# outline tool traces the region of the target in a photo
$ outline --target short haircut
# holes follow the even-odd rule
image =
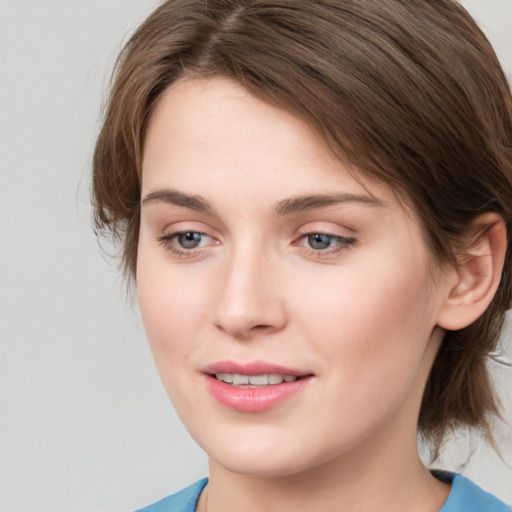
[[[468,13],[455,0],[169,0],[157,8],[132,36],[119,57],[93,161],[93,198],[97,232],[112,235],[122,245],[122,262],[126,275],[136,279],[143,143],[148,120],[164,91],[180,78],[228,77],[265,101],[285,109],[310,124],[337,156],[360,174],[386,182],[417,214],[434,261],[438,264],[456,264],[455,254],[471,222],[482,213],[495,212],[502,216],[508,233],[507,251],[500,285],[486,313],[465,329],[447,332],[430,374],[421,405],[418,428],[437,453],[447,433],[457,427],[477,427],[492,441],[490,421],[500,411],[487,364],[497,349],[506,310],[510,307],[512,290],[512,101],[510,87],[490,44]]]

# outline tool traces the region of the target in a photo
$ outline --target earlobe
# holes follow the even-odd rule
[[[453,269],[455,284],[449,288],[448,293],[438,318],[438,325],[448,330],[458,330],[469,325],[482,315],[489,305],[497,290],[500,280],[504,262],[506,247],[506,228],[500,215],[495,213],[486,213],[476,218],[465,240],[465,247],[457,256],[457,268]]]

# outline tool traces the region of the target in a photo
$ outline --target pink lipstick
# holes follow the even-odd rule
[[[288,398],[304,389],[313,376],[311,373],[273,364],[258,361],[249,363],[237,363],[230,361],[223,361],[206,366],[203,371],[207,378],[207,385],[210,392],[221,404],[231,409],[242,412],[261,412],[272,408]]]

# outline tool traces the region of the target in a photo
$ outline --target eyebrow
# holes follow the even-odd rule
[[[209,202],[200,196],[190,195],[175,190],[166,189],[154,191],[148,194],[144,197],[141,203],[144,206],[153,203],[165,203],[185,207],[200,212],[209,213],[213,213],[213,209]]]
[[[384,203],[380,200],[372,196],[348,193],[339,193],[335,194],[327,194],[307,195],[284,199],[276,204],[273,208],[274,213],[278,215],[288,215],[299,212],[338,204],[355,203],[371,206],[383,207]],[[185,207],[199,212],[208,213],[214,213],[214,209],[208,201],[202,197],[197,195],[189,195],[185,193],[170,189],[162,189],[147,194],[141,201],[142,206],[154,203],[165,203]]]
[[[274,208],[274,212],[279,215],[287,215],[302,211],[329,206],[337,204],[352,203],[356,203],[371,206],[383,207],[384,203],[380,200],[372,196],[347,193],[330,194],[309,195],[286,199],[278,203]]]

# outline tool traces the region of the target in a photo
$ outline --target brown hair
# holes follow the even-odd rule
[[[94,154],[93,196],[97,231],[111,233],[123,246],[122,262],[127,276],[135,277],[136,268],[143,141],[149,116],[164,91],[181,77],[225,76],[237,81],[254,94],[305,119],[341,157],[359,171],[389,183],[416,211],[437,262],[454,262],[454,248],[458,238],[478,215],[490,211],[499,213],[512,234],[512,103],[510,88],[489,42],[466,11],[453,0],[169,0],[161,5],[132,36],[118,60],[112,89]],[[419,430],[438,450],[447,431],[460,426],[479,427],[492,439],[489,420],[499,409],[486,362],[494,354],[512,291],[512,242],[509,234],[505,266],[499,288],[488,310],[474,324],[458,331],[447,332],[425,388],[419,419]]]

